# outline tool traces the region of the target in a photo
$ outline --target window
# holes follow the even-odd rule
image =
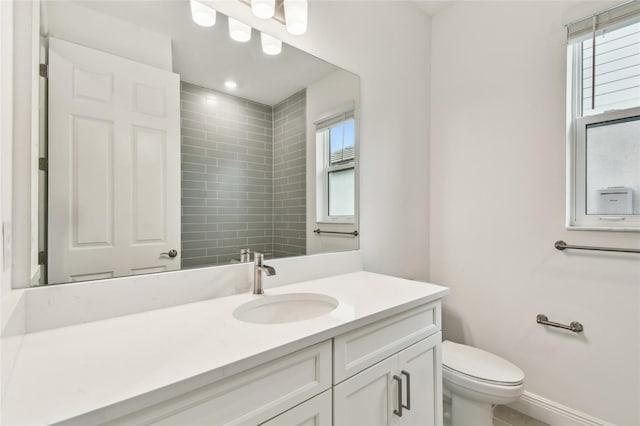
[[[354,223],[356,204],[356,188],[355,157],[356,142],[355,120],[351,111],[316,123],[317,203],[317,222],[336,223]]]
[[[570,105],[569,152],[570,156],[568,210],[567,227],[606,230],[640,230],[640,2],[636,1],[569,25],[568,29],[569,39]]]

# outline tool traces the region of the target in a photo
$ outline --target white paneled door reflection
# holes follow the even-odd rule
[[[180,269],[180,188],[179,75],[51,37],[49,45],[49,111],[48,283],[55,283],[87,280]],[[178,250],[178,256],[172,258],[163,254],[173,249]]]

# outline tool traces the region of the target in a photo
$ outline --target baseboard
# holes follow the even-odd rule
[[[530,392],[525,391],[519,400],[509,405],[512,408],[536,419],[554,426],[616,426],[613,424],[560,404]]]

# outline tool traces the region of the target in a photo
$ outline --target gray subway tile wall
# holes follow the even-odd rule
[[[302,90],[274,106],[273,111],[274,124],[273,139],[273,198],[274,202],[273,231],[273,245],[274,255],[278,257],[301,255],[306,254],[306,90]]]
[[[238,259],[241,247],[272,254],[277,257],[306,254],[305,227],[305,91],[300,92],[272,107],[181,81],[182,251],[182,268],[229,263],[233,259]]]
[[[228,263],[233,259],[237,259],[241,248],[268,253],[273,252],[273,195],[272,179],[273,159],[273,126],[272,107],[187,83],[181,81],[182,248],[182,267],[190,267]]]

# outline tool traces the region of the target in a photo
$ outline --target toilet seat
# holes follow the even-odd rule
[[[482,383],[495,386],[519,386],[523,384],[524,380],[524,372],[518,367],[506,360],[498,356],[477,348],[448,341],[444,341],[442,348],[442,360],[443,370],[449,373],[448,376],[456,375],[461,379],[466,379],[470,381]]]
[[[466,373],[453,369],[443,365],[443,371],[447,371],[450,375],[454,374],[466,380],[492,385],[509,387],[510,386],[518,386],[522,384],[523,380],[518,381],[514,382],[505,382],[482,378],[466,374]]]

